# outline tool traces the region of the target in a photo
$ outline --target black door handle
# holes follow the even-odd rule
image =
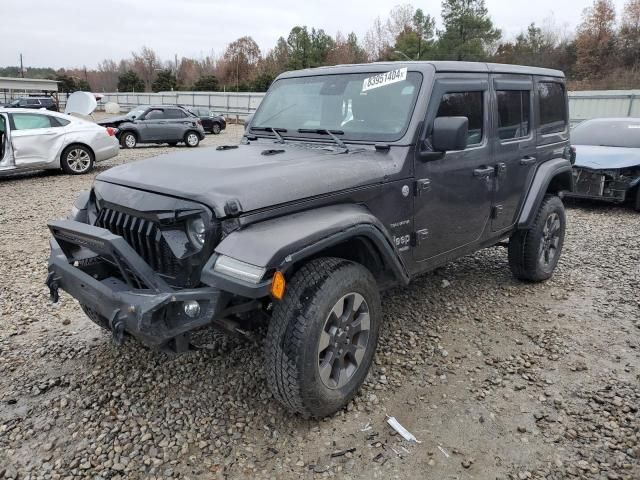
[[[477,177],[484,178],[490,176],[493,172],[494,174],[495,168],[493,167],[483,167],[481,168],[475,169],[473,172],[474,176]]]
[[[527,157],[523,157],[520,161],[520,165],[524,166],[528,166],[535,163],[537,160],[537,158],[533,156],[525,156]]]

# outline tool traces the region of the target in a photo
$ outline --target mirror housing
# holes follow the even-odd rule
[[[468,143],[469,121],[467,117],[439,117],[435,119],[432,138],[432,144],[435,151],[442,152],[466,150]]]

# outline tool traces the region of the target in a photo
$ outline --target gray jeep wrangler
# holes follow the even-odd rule
[[[180,352],[193,348],[191,332],[211,325],[238,334],[266,324],[265,369],[274,396],[293,412],[319,418],[340,410],[357,392],[371,366],[383,317],[380,290],[407,284],[415,277],[484,247],[508,243],[509,265],[516,278],[534,283],[551,278],[562,251],[566,218],[560,194],[572,189],[567,96],[562,72],[528,67],[456,62],[411,62],[328,67],[281,74],[272,85],[238,145],[181,152],[115,167],[98,176],[91,191],[80,194],[69,219],[50,222],[51,252],[47,283],[55,302],[60,288],[76,298],[90,319],[110,331],[117,344],[131,336],[151,347]]]

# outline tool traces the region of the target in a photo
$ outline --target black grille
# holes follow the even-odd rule
[[[107,208],[102,208],[94,225],[108,230],[114,234],[123,237],[132,248],[158,273],[174,278],[178,276],[182,266],[179,259],[175,257],[157,225],[152,221]]]

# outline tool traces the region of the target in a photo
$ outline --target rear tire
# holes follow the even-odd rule
[[[124,148],[131,149],[136,147],[137,143],[137,136],[132,132],[125,132],[121,135],[120,140],[121,146]]]
[[[566,227],[566,217],[564,207],[560,198],[554,195],[546,195],[539,209],[533,224],[529,229],[516,231],[510,239],[508,251],[509,265],[513,275],[518,279],[531,282],[539,282],[547,280],[552,276],[560,257],[564,242]]]
[[[635,196],[634,209],[639,212],[640,212],[640,187],[639,185],[636,189]]]
[[[382,317],[378,287],[372,274],[362,265],[336,258],[320,258],[307,263],[293,277],[283,300],[276,303],[269,326],[265,346],[265,365],[268,383],[274,395],[288,410],[306,417],[321,418],[332,414],[346,405],[356,394],[367,376],[375,351]]]
[[[87,173],[93,168],[95,158],[93,152],[88,147],[81,145],[69,145],[61,154],[60,164],[63,171],[68,174],[75,175],[79,175]]]
[[[186,133],[184,137],[184,141],[187,146],[188,147],[193,148],[198,146],[200,141],[200,139],[197,133],[193,131],[190,131]]]

